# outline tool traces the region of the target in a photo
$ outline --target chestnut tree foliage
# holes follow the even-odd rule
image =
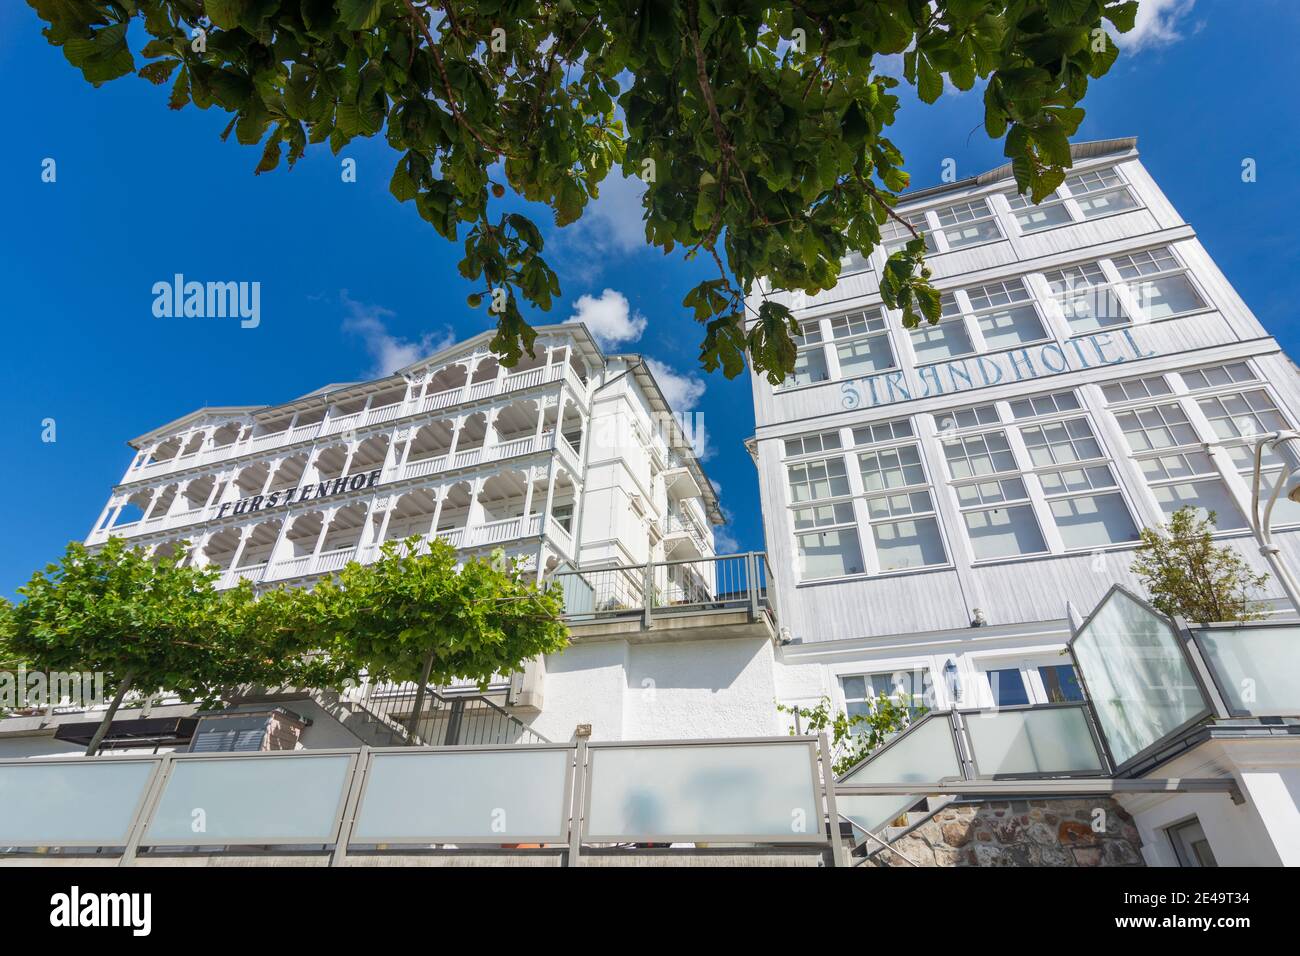
[[[710,256],[719,274],[688,291],[683,303],[704,326],[701,363],[735,377],[746,363],[777,383],[794,367],[796,326],[787,307],[767,300],[746,316],[745,292],[762,276],[775,288],[817,293],[835,284],[844,255],[872,251],[907,179],[903,156],[885,134],[898,115],[897,80],[878,71],[881,56],[901,53],[904,77],[925,103],[984,81],[985,132],[1004,141],[1019,189],[1038,202],[1060,184],[1071,163],[1069,139],[1080,125],[1088,82],[1108,72],[1120,52],[1111,33],[1131,30],[1138,5],[1132,0],[801,0],[785,5],[738,0],[444,0],[27,0],[48,24],[43,33],[95,85],[132,73],[170,87],[170,107],[216,108],[232,116],[223,134],[262,148],[257,173],[297,161],[311,144],[327,143],[336,154],[356,137],[383,134],[399,155],[389,188],[448,240],[464,243],[460,272],[483,289],[469,298],[498,324],[492,347],[511,365],[535,339],[521,312],[521,300],[546,311],[561,291],[537,226],[505,192],[548,206],[558,227],[578,220],[613,168],[643,178],[646,241],[664,251]],[[923,241],[916,236],[888,260],[880,285],[883,299],[909,326],[939,320],[939,297],[928,281]]]

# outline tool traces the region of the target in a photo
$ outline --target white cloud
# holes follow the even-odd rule
[[[646,358],[647,365],[672,409],[677,412],[686,412],[694,409],[705,392],[706,386],[703,380],[698,376],[679,373],[667,365],[652,358]]]
[[[631,311],[627,298],[618,291],[606,288],[599,297],[584,294],[573,304],[574,314],[566,321],[584,323],[602,349],[639,339],[646,327],[648,321],[641,313]]]
[[[1119,36],[1119,46],[1125,51],[1132,52],[1151,47],[1166,46],[1182,39],[1183,35],[1178,29],[1180,20],[1192,11],[1195,0],[1142,0],[1139,6],[1133,30]]]
[[[347,313],[342,325],[343,330],[361,337],[373,364],[364,374],[373,377],[384,377],[455,342],[455,332],[447,326],[438,332],[426,333],[414,342],[395,336],[388,331],[386,320],[391,319],[396,313],[382,306],[353,301],[343,289],[341,299]]]
[[[588,204],[581,218],[568,226],[551,232],[547,239],[549,255],[555,268],[563,274],[583,282],[593,282],[615,256],[627,256],[647,248],[642,201],[646,186],[639,177],[624,178],[620,169],[616,165],[599,186],[599,197]]]

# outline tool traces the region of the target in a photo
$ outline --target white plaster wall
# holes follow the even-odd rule
[[[530,724],[535,731],[557,742],[571,739],[577,724],[590,723],[594,740],[643,739],[670,739],[769,735],[783,732],[775,711],[775,673],[771,642],[763,638],[642,644],[615,641],[581,644],[547,658],[543,710]]]
[[[1276,866],[1281,864],[1278,851],[1269,838],[1258,811],[1248,794],[1246,804],[1236,806],[1225,794],[1177,794],[1161,800],[1157,805],[1133,814],[1142,842],[1142,853],[1149,866],[1179,867],[1166,827],[1197,817],[1201,825],[1219,866]],[[1122,797],[1120,803],[1128,805],[1129,801]]]

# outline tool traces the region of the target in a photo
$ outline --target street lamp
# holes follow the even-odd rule
[[[1289,430],[1269,433],[1260,438],[1255,445],[1254,467],[1252,485],[1251,525],[1262,554],[1269,562],[1293,606],[1300,612],[1300,586],[1282,560],[1277,546],[1273,543],[1270,528],[1273,509],[1284,490],[1290,500],[1300,503],[1300,434]],[[1266,449],[1282,461],[1283,468],[1261,513],[1261,497],[1263,458]]]

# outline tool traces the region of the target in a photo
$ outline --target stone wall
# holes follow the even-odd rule
[[[963,803],[953,804],[892,845],[920,866],[1041,866],[1064,867],[1095,866],[1144,866],[1140,837],[1130,815],[1112,799],[1069,798],[1065,799]],[[870,862],[879,866],[908,866],[886,850]]]

